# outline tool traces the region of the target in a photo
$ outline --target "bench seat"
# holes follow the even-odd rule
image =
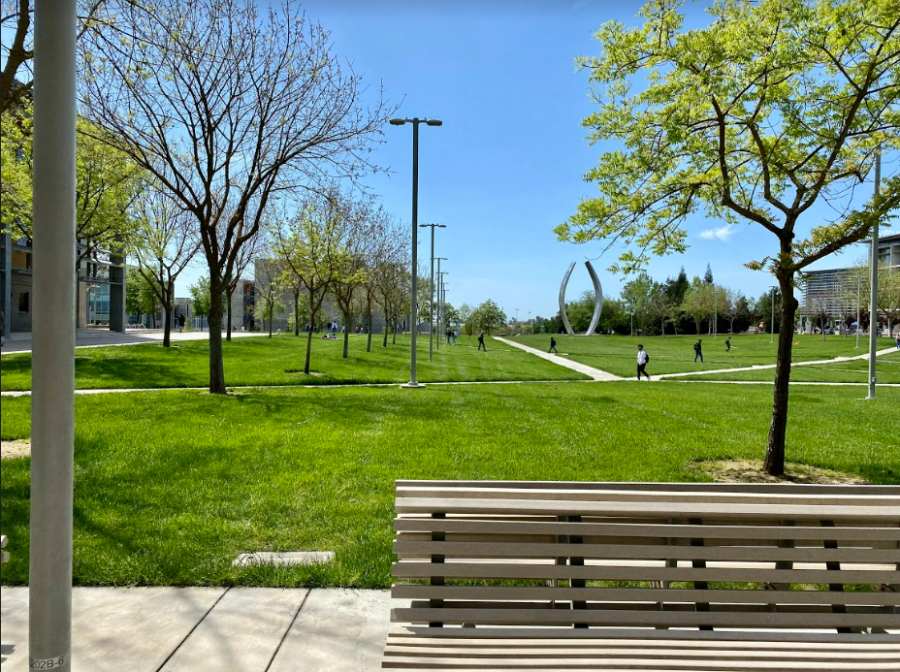
[[[408,601],[392,611],[392,622],[404,625],[389,635],[383,666],[390,669],[543,670],[900,670],[900,486],[834,486],[607,483],[438,482],[398,481],[397,507],[393,598]]]

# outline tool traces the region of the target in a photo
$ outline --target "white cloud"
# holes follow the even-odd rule
[[[736,227],[726,225],[724,226],[713,229],[706,229],[699,234],[702,239],[710,240],[717,239],[724,242],[728,240],[737,231]]]

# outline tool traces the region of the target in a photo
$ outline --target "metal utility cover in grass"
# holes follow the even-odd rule
[[[304,566],[330,563],[334,558],[334,552],[328,551],[305,551],[303,552],[260,552],[240,554],[233,562],[233,566],[241,567],[267,565],[278,566]]]

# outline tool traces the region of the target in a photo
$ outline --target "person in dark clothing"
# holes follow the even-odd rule
[[[698,338],[698,341],[694,344],[695,358],[695,364],[698,358],[702,364],[704,360],[702,350],[702,340]]]
[[[486,347],[484,341],[484,333],[483,331],[479,333],[478,338],[478,349],[479,351],[483,349],[486,353]]]
[[[445,335],[446,337],[447,345],[451,345],[452,331],[452,330],[448,328]]]
[[[550,343],[550,348],[548,352],[556,352],[558,355],[558,351],[556,349],[556,343],[557,345],[555,338],[551,336]]]
[[[637,377],[640,382],[642,373],[650,381],[650,376],[646,373],[645,368],[649,360],[649,356],[643,348],[643,345],[639,344],[638,346],[637,361]]]
[[[730,352],[731,348],[731,340],[730,336],[726,339],[725,343],[726,347],[726,352]]]
[[[180,314],[178,317],[179,333],[183,333],[184,328],[186,323],[186,319],[184,314]]]

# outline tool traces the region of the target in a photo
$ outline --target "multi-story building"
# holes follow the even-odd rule
[[[855,314],[857,310],[857,283],[855,274],[848,268],[809,271],[805,273],[802,285],[804,295],[800,313],[809,320],[826,316],[834,321],[840,321],[845,317]],[[887,266],[891,272],[900,272],[900,234],[893,234],[879,238],[878,255],[880,264]]]
[[[112,331],[125,332],[125,265],[122,257],[104,251],[93,251],[90,256],[79,261],[76,269],[77,281],[76,305],[77,327],[106,326]],[[8,337],[11,332],[30,332],[32,328],[33,294],[32,289],[32,275],[34,263],[31,247],[25,239],[15,239],[7,232],[0,236],[0,308],[3,314],[3,335]],[[76,254],[81,255],[86,249],[83,243],[79,242]]]

